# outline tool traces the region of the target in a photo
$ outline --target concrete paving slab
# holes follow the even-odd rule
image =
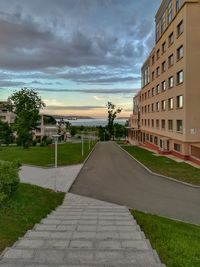
[[[52,189],[58,191],[64,192],[68,192],[69,189],[71,185],[74,181],[81,169],[83,165],[81,164],[77,164],[79,165],[74,165],[62,167],[56,168],[58,169],[52,168],[46,168],[38,167],[23,165],[19,173],[20,179],[21,182],[26,183],[37,185],[42,187]]]
[[[24,237],[19,239],[12,247],[7,249],[2,255],[0,259],[0,267],[32,267],[36,266],[47,267],[70,267],[97,267],[110,267],[115,266],[126,267],[130,266],[135,267],[162,267],[161,263],[157,255],[153,250],[133,218],[126,207],[108,203],[68,193],[65,197],[64,203],[66,210],[63,217],[56,211],[52,212],[51,215],[44,219],[31,230],[26,233]],[[79,209],[78,213],[82,216],[74,220],[74,212],[70,209],[78,203]],[[88,216],[88,219],[84,218]]]

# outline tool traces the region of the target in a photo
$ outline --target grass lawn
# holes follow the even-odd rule
[[[0,208],[0,253],[8,246],[12,245],[19,237],[24,235],[28,229],[30,229],[43,218],[52,210],[62,203],[64,197],[64,193],[56,193],[50,190],[41,188],[36,186],[25,184],[20,184],[17,190],[9,201],[6,205]]]
[[[122,148],[132,155],[138,160],[146,166],[152,171],[166,176],[172,177],[178,180],[197,185],[200,185],[200,169],[198,169],[188,164],[183,162],[179,163],[175,161],[164,156],[157,156],[153,155],[153,153],[145,149],[139,147],[133,146],[122,146]]]
[[[143,213],[138,211],[131,211],[146,236],[150,241],[153,248],[157,250],[161,260],[168,267],[200,267],[200,226],[197,226],[176,221],[175,221],[157,216]]]
[[[28,164],[40,166],[53,166],[54,164],[54,147],[48,148],[50,147],[31,147],[28,149],[24,149],[21,147],[0,147],[0,160],[11,161],[17,160],[18,161],[23,164]],[[81,154],[81,143],[73,143],[59,144],[58,147],[58,165],[64,165],[77,164],[82,163],[87,156],[91,150],[89,152],[89,147],[88,142],[84,142],[84,150],[85,152],[83,157]],[[92,145],[91,143],[91,147],[92,149]]]

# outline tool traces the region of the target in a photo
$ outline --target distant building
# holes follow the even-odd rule
[[[48,138],[52,138],[52,135],[54,135],[58,133],[58,128],[57,124],[47,124],[47,126],[44,122],[44,119],[45,115],[41,114],[41,118],[39,122],[38,128],[37,129],[33,131],[34,137],[34,138],[38,138],[41,139],[45,136],[50,137]]]
[[[8,124],[10,124],[14,123],[15,118],[15,114],[13,112],[7,111],[9,110],[5,107],[10,103],[7,101],[0,101],[0,120],[4,122],[8,122]]]
[[[200,85],[199,81],[200,69],[200,0],[163,0],[155,18],[156,24],[156,34],[155,38],[156,44],[141,69],[142,75],[142,89],[134,99],[135,104],[133,114],[130,119],[129,132],[129,139],[131,143],[137,143],[157,151],[162,154],[166,154],[170,153],[183,159],[191,160],[196,163],[200,164]]]
[[[52,138],[52,135],[54,135],[58,133],[58,126],[55,124],[46,124],[44,123],[44,119],[45,115],[41,115],[41,118],[38,124],[38,129],[34,130],[33,132],[34,138],[41,138],[45,136]],[[16,116],[13,112],[7,111],[9,110],[5,107],[10,103],[7,101],[0,101],[0,120],[4,122],[8,122],[9,125],[14,123]]]

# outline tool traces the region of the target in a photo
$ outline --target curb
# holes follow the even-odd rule
[[[151,174],[159,177],[164,178],[171,181],[187,186],[193,188],[200,189],[200,186],[191,184],[186,182],[181,181],[171,177],[162,175],[163,174],[159,174],[152,171],[142,163],[139,161],[133,156],[120,146],[121,145],[116,144],[119,148],[127,154],[139,164],[146,170]]]
[[[98,143],[99,143],[98,140],[86,158],[82,164],[82,166],[77,174],[77,175],[73,181],[70,185],[66,193],[64,194],[67,194],[70,190],[77,178],[84,167],[86,163],[95,149]]]
[[[44,169],[54,169],[55,168],[54,165],[47,167],[49,166],[42,166],[34,165],[26,164],[22,164],[21,167],[25,166],[26,167],[30,167]],[[76,163],[78,164],[63,165],[56,167],[59,169],[60,168],[74,166],[84,164],[82,163]]]

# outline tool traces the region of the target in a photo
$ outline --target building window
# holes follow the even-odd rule
[[[182,0],[176,0],[176,11],[177,13],[180,9],[182,4]]]
[[[146,140],[149,141],[149,134],[146,134]]]
[[[180,152],[181,152],[181,145],[179,144],[174,143],[174,150]]]
[[[160,37],[160,23],[157,23],[156,26],[156,41],[158,41]]]
[[[171,46],[173,44],[174,40],[174,36],[173,31],[169,36],[169,46]]]
[[[154,120],[152,118],[151,123],[153,129],[154,127]]]
[[[155,63],[155,56],[153,54],[152,59],[152,65],[156,64]]]
[[[160,55],[160,49],[158,49],[156,53],[157,57],[157,61],[159,59]]]
[[[150,140],[151,144],[153,141],[153,137],[154,136],[150,135]]]
[[[151,111],[154,112],[154,104],[152,104],[151,107]]]
[[[160,86],[158,84],[156,87],[156,95],[160,93]]]
[[[166,51],[166,43],[165,41],[162,45],[162,53],[164,54]]]
[[[166,62],[165,60],[162,64],[162,72],[165,72],[167,68]]]
[[[152,82],[155,78],[155,72],[153,70],[152,75]]]
[[[156,72],[156,76],[159,77],[160,75],[160,67],[157,67]]]
[[[165,120],[161,120],[161,128],[164,129],[165,129]]]
[[[162,112],[163,111],[167,110],[166,109],[166,100],[163,100],[161,103]]]
[[[170,77],[169,78],[169,87],[170,89],[174,87],[174,77],[172,76]]]
[[[152,88],[152,96],[156,95],[155,94],[155,88]]]
[[[150,98],[150,90],[148,90],[148,98]]]
[[[168,106],[169,110],[172,110],[174,106],[174,103],[173,98],[169,98],[168,101]]]
[[[176,122],[177,128],[177,132],[183,132],[183,121],[181,120],[177,120]]]
[[[180,95],[178,96],[177,97],[177,102],[176,105],[177,103],[177,108],[183,108],[183,97],[184,96]]]
[[[173,55],[174,54],[170,55],[168,59],[168,63],[169,67],[173,66],[174,62],[174,56]]]
[[[161,34],[164,33],[166,25],[165,13],[164,13],[161,18]]]
[[[177,61],[181,59],[182,58],[183,58],[184,51],[183,46],[184,45],[180,46],[177,50]]]
[[[160,103],[158,102],[156,102],[156,111],[159,112],[160,108]]]
[[[171,131],[173,130],[173,120],[168,120],[168,130]]]
[[[158,137],[155,136],[154,139],[154,144],[157,145],[158,145]]]
[[[182,34],[184,29],[183,28],[183,20],[178,24],[177,29],[177,37],[178,37]]]
[[[159,119],[156,119],[156,128],[159,128]]]
[[[148,105],[148,113],[150,113],[150,105]]]
[[[179,84],[183,83],[184,77],[183,70],[182,70],[178,72],[177,75],[177,84]]]
[[[168,26],[171,22],[173,17],[173,8],[172,1],[171,1],[168,6]]]
[[[162,84],[162,92],[166,91],[166,81],[163,81]]]

